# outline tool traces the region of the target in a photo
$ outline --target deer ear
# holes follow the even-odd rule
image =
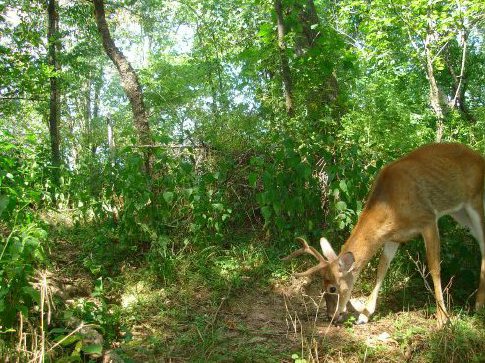
[[[320,240],[320,245],[324,256],[328,261],[332,261],[338,258],[337,257],[337,256],[329,242],[326,238],[322,237]]]
[[[339,264],[340,272],[347,273],[352,271],[354,267],[355,260],[354,256],[352,252],[347,252],[345,253],[339,257]]]

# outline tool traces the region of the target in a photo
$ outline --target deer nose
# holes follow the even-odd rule
[[[339,323],[342,323],[344,321],[345,313],[341,312],[343,313],[340,313],[337,319],[338,324]]]

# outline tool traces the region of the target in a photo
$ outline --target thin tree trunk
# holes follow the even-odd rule
[[[293,94],[293,90],[291,73],[289,65],[289,61],[288,56],[286,52],[285,35],[285,30],[283,13],[282,8],[282,0],[274,0],[274,9],[276,14],[277,20],[277,26],[278,44],[281,66],[281,73],[283,82],[283,86],[285,98],[286,111],[289,116],[293,116],[294,112]]]
[[[294,4],[298,13],[298,17],[301,28],[296,39],[295,51],[298,56],[302,56],[309,50],[319,45],[319,40],[325,32],[321,31],[320,21],[315,4],[313,0],[303,0]],[[338,102],[339,90],[339,83],[336,76],[335,67],[333,71],[320,79],[315,79],[315,85],[309,88],[307,94],[307,107],[311,109],[310,105],[315,103],[315,101],[323,102],[326,105],[330,106],[338,112],[339,108]]]
[[[112,163],[114,163],[115,153],[115,141],[114,134],[113,123],[112,119],[108,117],[106,120],[107,122],[107,129],[108,135],[107,133],[108,138],[109,154],[111,162]]]
[[[448,106],[444,95],[442,91],[439,87],[435,76],[433,62],[433,58],[430,47],[433,37],[433,32],[430,18],[429,17],[427,33],[424,44],[425,55],[426,59],[426,73],[429,85],[429,96],[430,104],[436,116],[436,141],[441,143],[443,135],[445,115],[448,111]]]
[[[431,107],[435,113],[436,119],[436,141],[441,142],[444,130],[444,113],[440,98],[440,91],[438,87],[434,73],[434,69],[432,63],[431,57],[427,49],[426,54],[427,75],[429,86],[429,98]]]
[[[50,77],[50,99],[49,122],[49,128],[51,148],[51,160],[53,168],[52,176],[54,184],[58,187],[60,184],[60,170],[61,162],[59,125],[60,119],[60,93],[58,79],[58,73],[60,70],[60,66],[57,57],[59,46],[59,18],[57,10],[57,0],[49,0],[48,5],[48,62],[56,74]]]
[[[134,118],[134,123],[137,130],[140,143],[145,146],[144,150],[145,162],[145,170],[149,175],[151,172],[151,158],[153,142],[151,138],[150,130],[146,108],[144,103],[142,89],[137,74],[122,52],[116,46],[111,36],[106,20],[103,0],[93,0],[94,4],[95,16],[98,30],[102,38],[103,46],[108,56],[112,61],[116,67],[120,75],[122,85],[131,105]]]
[[[299,21],[301,25],[301,33],[298,35],[296,43],[296,53],[299,55],[303,54],[306,50],[311,49],[320,35],[318,28],[314,26],[320,24],[320,22],[315,5],[313,0],[306,0],[306,3],[301,4],[297,3],[294,5],[297,6],[298,12]]]
[[[95,80],[94,85],[94,96],[93,111],[90,128],[90,139],[91,137],[90,143],[91,151],[93,156],[95,155],[97,147],[96,142],[94,135],[94,130],[95,126],[94,124],[98,119],[99,115],[99,111],[100,93],[102,85],[102,78],[101,76],[99,80]]]
[[[92,112],[92,81],[90,76],[88,76],[88,79],[86,83],[85,112],[85,121],[86,123],[85,128],[89,131],[91,126]]]
[[[467,42],[467,34],[465,29],[460,30],[460,40],[459,40],[462,51],[459,74],[453,69],[453,63],[450,58],[451,58],[450,51],[444,59],[447,68],[453,80],[453,98],[450,104],[450,108],[458,109],[466,120],[471,123],[476,123],[476,120],[469,110],[466,104],[466,91],[468,83],[466,60],[468,51]]]

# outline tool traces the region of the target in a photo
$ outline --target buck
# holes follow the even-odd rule
[[[328,316],[340,319],[346,311],[355,282],[361,271],[372,257],[382,248],[383,250],[378,266],[375,286],[358,318],[357,323],[366,323],[375,310],[379,291],[390,264],[400,244],[408,241],[417,235],[422,234],[425,244],[428,269],[432,278],[437,308],[436,313],[438,328],[446,323],[449,317],[444,303],[440,274],[440,240],[437,222],[442,215],[450,215],[461,225],[467,228],[478,242],[481,253],[481,263],[480,280],[476,296],[476,309],[483,307],[485,302],[485,248],[484,217],[485,159],[478,153],[462,144],[433,144],[421,147],[383,168],[377,176],[366,204],[350,236],[342,247],[340,254],[336,254],[328,241],[323,237],[320,242],[323,255],[300,238],[303,247],[289,255],[286,260],[308,252],[320,262],[306,271],[295,275],[304,276],[318,272],[322,273]]]

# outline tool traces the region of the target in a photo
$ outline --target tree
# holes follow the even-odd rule
[[[61,164],[60,143],[59,127],[60,117],[60,92],[58,80],[60,68],[60,63],[59,65],[57,54],[60,47],[59,42],[59,17],[57,9],[57,0],[49,0],[48,5],[48,62],[50,67],[52,68],[50,78],[50,96],[49,119],[49,128],[51,148],[51,155],[53,170],[53,181],[56,186],[59,186],[60,180],[60,168]]]
[[[369,46],[368,57],[372,57],[372,66],[401,73],[405,70],[409,74],[418,74],[426,79],[428,104],[434,115],[436,123],[435,130],[437,142],[442,140],[446,121],[453,112],[457,111],[468,121],[475,119],[466,106],[466,89],[470,79],[468,75],[468,61],[473,42],[475,42],[475,47],[481,47],[472,34],[482,20],[485,9],[483,1],[473,0],[461,0],[456,2],[419,0],[407,1],[400,0],[390,3],[386,1],[375,1],[369,4],[365,1],[352,2],[341,6],[352,14],[348,14],[351,20],[348,24],[352,30],[358,29],[357,41]],[[353,14],[360,14],[357,22],[355,18]]]
[[[285,28],[282,5],[282,0],[274,0],[274,10],[276,15],[277,23],[277,37],[280,61],[281,70],[281,74],[283,82],[283,87],[285,98],[286,111],[289,116],[293,116],[294,112],[293,89],[291,73],[285,40]]]
[[[106,20],[103,0],[94,0],[94,4],[95,16],[97,27],[102,39],[103,46],[108,56],[112,61],[116,67],[120,75],[123,88],[129,100],[133,115],[135,127],[137,129],[139,141],[144,150],[145,166],[145,171],[150,175],[151,165],[150,167],[153,141],[151,137],[150,128],[148,121],[148,116],[143,97],[143,92],[137,74],[122,52],[117,48],[111,36]]]

